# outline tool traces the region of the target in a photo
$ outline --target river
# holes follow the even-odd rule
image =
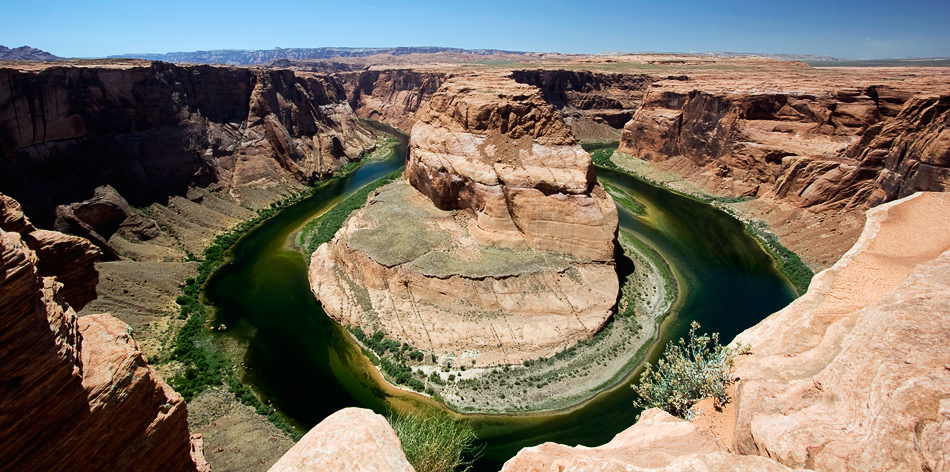
[[[427,398],[386,385],[345,332],[327,317],[309,289],[306,263],[293,244],[294,235],[303,225],[362,186],[404,165],[407,140],[402,139],[396,153],[386,160],[369,162],[347,176],[326,183],[312,196],[284,210],[246,234],[231,250],[232,260],[210,277],[205,289],[206,300],[216,306],[215,326],[222,323],[230,327],[224,335],[246,347],[245,382],[304,432],[336,410],[351,406],[370,408],[382,414],[433,407]],[[670,192],[621,173],[598,168],[598,175],[647,207],[643,216],[620,207],[620,230],[630,232],[657,250],[677,273],[683,294],[674,313],[661,325],[660,340],[646,357],[654,361],[666,340],[684,337],[692,320],[700,321],[703,331],[720,333],[725,342],[794,299],[793,287],[775,270],[773,261],[736,219],[706,204]],[[521,448],[549,441],[571,444],[600,445],[633,423],[639,412],[632,407],[633,393],[629,386],[636,371],[614,387],[568,411],[514,415],[466,415],[478,434],[482,451],[476,470],[495,470]]]

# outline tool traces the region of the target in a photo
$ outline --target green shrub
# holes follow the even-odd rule
[[[732,349],[719,343],[718,334],[696,336],[696,331],[700,326],[695,320],[691,325],[688,344],[682,337],[677,343],[671,342],[666,346],[663,356],[658,362],[655,368],[648,363],[638,383],[631,386],[640,398],[633,403],[636,407],[649,408],[657,407],[681,418],[687,418],[693,405],[703,398],[714,397],[718,406],[725,404],[729,399],[725,388],[731,383],[730,372],[736,352]]]
[[[407,459],[417,472],[446,472],[470,469],[471,463],[463,459],[463,455],[471,451],[472,444],[476,438],[475,431],[442,412],[428,413],[415,412],[404,416],[390,417],[389,421],[400,440]]]

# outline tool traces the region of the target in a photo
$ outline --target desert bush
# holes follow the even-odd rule
[[[417,412],[402,416],[390,416],[389,421],[400,440],[407,459],[417,472],[446,472],[470,469],[470,462],[464,459],[463,455],[471,451],[472,445],[476,437],[474,430],[442,412],[425,413]]]
[[[719,343],[718,333],[696,336],[696,332],[700,326],[695,320],[691,325],[688,342],[683,339],[667,344],[662,357],[655,367],[648,363],[638,382],[632,386],[639,398],[634,402],[635,406],[646,408],[658,407],[679,418],[687,418],[693,405],[703,398],[714,397],[720,406],[729,400],[726,388],[731,383],[730,372],[736,351]]]

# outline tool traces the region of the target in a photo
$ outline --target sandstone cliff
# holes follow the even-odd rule
[[[738,358],[735,371],[737,377],[735,445],[738,453],[765,455],[794,468],[806,467],[827,471],[860,470],[949,470],[950,461],[950,354],[945,348],[950,340],[950,278],[950,237],[945,230],[950,224],[950,194],[924,193],[868,210],[868,221],[860,240],[835,266],[815,276],[807,294],[739,336],[735,340],[749,346],[752,354]]]
[[[5,158],[0,165],[0,190],[16,198],[39,227],[52,228],[56,206],[90,199],[95,188],[109,184],[134,206],[146,206],[154,202],[165,203],[170,195],[183,195],[190,186],[218,186],[238,202],[254,207],[273,200],[285,188],[293,188],[326,176],[374,145],[376,132],[359,122],[350,110],[338,81],[325,75],[281,71],[126,61],[90,67],[85,63],[0,69],[0,145]]]
[[[314,291],[330,316],[348,326],[359,326],[370,332],[380,329],[393,338],[429,352],[473,359],[478,365],[508,364],[550,355],[596,333],[608,319],[620,288],[613,262],[618,215],[612,201],[595,180],[589,156],[576,143],[566,126],[535,88],[497,77],[455,78],[444,84],[412,131],[406,182],[385,187],[346,223],[331,243],[321,246],[311,259],[310,278]]]
[[[360,117],[381,121],[407,132],[411,129],[423,107],[431,98],[450,74],[439,72],[415,71],[410,69],[380,70],[363,71],[358,73],[336,74],[344,89],[351,108]]]
[[[919,191],[942,190],[948,174],[946,117],[950,97],[919,95],[913,86],[867,84],[854,80],[818,85],[812,82],[790,80],[769,90],[767,86],[754,87],[734,79],[715,81],[661,81],[649,89],[642,107],[625,127],[620,151],[653,162],[685,159],[678,172],[696,180],[714,192],[738,196],[764,196],[816,211],[865,208]]]
[[[39,259],[37,266],[41,277],[55,277],[63,286],[60,291],[63,301],[76,311],[80,310],[88,303],[96,298],[96,287],[98,283],[99,275],[95,265],[101,254],[99,249],[85,239],[52,231],[36,229],[23,213],[18,202],[0,192],[0,230],[18,234],[25,244],[36,253]]]
[[[196,467],[189,435],[184,401],[149,367],[124,323],[108,315],[77,317],[74,310],[63,298],[70,293],[56,277],[44,276],[43,263],[37,257],[67,258],[76,251],[67,246],[79,244],[78,253],[96,252],[73,237],[61,238],[52,253],[31,250],[28,242],[36,230],[21,236],[18,232],[8,231],[6,223],[0,231],[0,263],[4,276],[0,283],[0,381],[4,386],[4,394],[0,400],[0,470],[36,470],[59,471],[88,470],[195,471]],[[2,213],[4,222],[19,221],[21,228],[30,226],[20,213],[11,215],[12,204],[7,198]],[[80,262],[73,270],[81,270],[90,266]],[[66,265],[72,261],[63,258],[59,263]],[[95,281],[95,273],[85,275]]]
[[[655,410],[645,411],[640,421],[605,446],[572,448],[551,444],[525,449],[505,465],[505,471],[595,470],[759,470],[812,469],[822,471],[891,471],[950,470],[950,356],[945,348],[949,341],[946,327],[950,316],[950,239],[945,230],[950,221],[950,194],[922,193],[869,210],[866,228],[859,241],[835,266],[817,275],[805,295],[738,336],[735,341],[751,348],[749,354],[737,357],[734,373],[737,380],[734,408],[711,423],[719,428],[698,427]]]
[[[583,71],[538,69],[512,71],[509,76],[517,82],[538,87],[546,100],[563,118],[578,139],[586,141],[609,141],[619,139],[619,131],[639,107],[644,91],[658,78],[644,74],[611,74]],[[388,69],[334,74],[344,86],[351,107],[358,116],[382,121],[408,132],[421,116],[424,106],[448,78],[465,73],[460,70],[434,70],[430,67],[417,69]]]
[[[541,89],[546,101],[556,108],[571,128],[573,133],[581,141],[616,141],[620,136],[619,130],[631,119],[635,111],[640,108],[642,99],[650,85],[659,78],[645,74],[613,74],[571,70],[539,70],[516,70],[511,73],[511,77],[518,82],[535,86]]]

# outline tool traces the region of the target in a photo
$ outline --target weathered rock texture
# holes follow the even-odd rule
[[[625,126],[620,151],[654,162],[667,161],[683,175],[691,175],[708,189],[728,195],[743,196],[763,195],[792,205],[817,211],[865,208],[919,191],[943,191],[948,177],[950,142],[947,125],[950,96],[921,94],[912,86],[870,84],[860,80],[840,80],[817,86],[813,81],[791,81],[754,87],[740,81],[724,79],[716,81],[660,81],[648,90],[642,106]]]
[[[950,236],[945,229],[950,225],[950,194],[923,193],[869,210],[865,231],[852,249],[835,266],[815,276],[807,294],[736,338],[736,342],[749,346],[752,354],[738,358],[735,373],[740,378],[736,396],[737,418],[735,445],[739,453],[764,455],[794,468],[806,467],[830,471],[891,471],[950,470],[950,352],[946,348],[950,340]]]
[[[586,71],[551,70],[538,69],[513,71],[510,77],[518,82],[539,87],[546,101],[555,107],[571,128],[576,138],[587,141],[606,141],[617,140],[620,136],[619,132],[639,108],[647,88],[659,78],[650,75],[642,74],[609,74]]]
[[[406,132],[410,131],[420,112],[450,74],[438,72],[416,71],[409,69],[382,70],[372,70],[355,73],[336,74],[345,91],[351,108],[358,116],[387,123]]]
[[[405,181],[384,188],[346,223],[331,243],[321,246],[311,259],[310,280],[329,315],[348,326],[358,325],[372,333],[379,328],[392,338],[440,355],[446,353],[475,359],[480,365],[512,363],[551,355],[599,331],[610,315],[619,290],[613,259],[618,215],[611,199],[596,182],[588,154],[579,147],[564,124],[536,88],[493,76],[449,80],[439,91],[412,133]]]
[[[550,443],[523,449],[513,458],[504,464],[502,472],[551,472],[654,471],[787,471],[791,469],[768,459],[752,456],[741,456],[728,453],[725,447],[710,436],[690,423],[672,416],[662,410],[652,409],[644,412],[636,424],[619,434],[605,445],[591,448],[583,446],[571,447]]]
[[[613,201],[597,183],[589,155],[581,149],[563,121],[543,99],[534,87],[517,84],[507,79],[481,77],[476,79],[458,79],[448,82],[432,100],[426,115],[413,126],[406,172],[407,180],[442,210],[465,210],[476,214],[469,228],[476,242],[483,245],[491,244],[512,249],[531,249],[553,251],[585,259],[608,261],[613,259],[617,217]]]
[[[350,109],[340,84],[329,76],[287,71],[177,65],[133,61],[89,67],[82,65],[0,69],[0,146],[5,157],[0,165],[0,190],[16,198],[39,227],[52,228],[56,207],[93,198],[94,189],[108,184],[135,207],[165,202],[170,195],[184,195],[189,186],[213,186],[229,193],[234,200],[254,207],[273,200],[281,188],[293,188],[327,176],[374,145],[376,132],[358,121]]]
[[[345,408],[329,416],[314,427],[275,464],[270,468],[268,472],[313,472],[350,470],[368,472],[414,472],[413,467],[407,461],[399,439],[385,418],[369,410],[357,408]]]
[[[750,353],[736,358],[735,419],[723,421],[721,435],[732,443],[723,445],[693,425],[654,410],[645,411],[640,421],[601,448],[571,448],[550,443],[524,450],[505,465],[504,471],[607,470],[778,470],[806,468],[821,471],[950,471],[950,352],[946,348],[950,340],[950,233],[950,195],[943,193],[918,193],[908,198],[869,209],[866,229],[854,247],[833,267],[816,275],[806,295],[738,336],[734,342],[749,347]]]
[[[41,277],[55,277],[63,286],[59,292],[63,301],[75,310],[80,310],[88,303],[96,298],[96,288],[99,277],[95,264],[100,259],[101,251],[85,239],[52,231],[36,229],[25,216],[17,201],[0,193],[0,230],[18,234],[27,246],[36,253],[39,259],[37,266]]]
[[[147,364],[124,323],[108,315],[77,317],[74,310],[63,300],[63,285],[53,277],[43,277],[40,262],[18,233],[0,230],[0,265],[4,275],[0,283],[0,381],[4,388],[0,400],[0,470],[45,470],[49,471],[102,470],[195,471],[197,466],[193,460],[184,401]],[[61,244],[76,244],[68,238]]]
[[[563,118],[579,140],[606,141],[619,139],[619,131],[639,107],[645,89],[658,78],[643,74],[606,74],[598,72],[536,69],[512,71],[509,76],[517,82],[538,87],[546,100]],[[421,116],[426,104],[446,80],[464,73],[457,70],[434,70],[430,67],[421,69],[388,69],[334,74],[342,83],[351,107],[358,116],[382,121],[408,132]]]

